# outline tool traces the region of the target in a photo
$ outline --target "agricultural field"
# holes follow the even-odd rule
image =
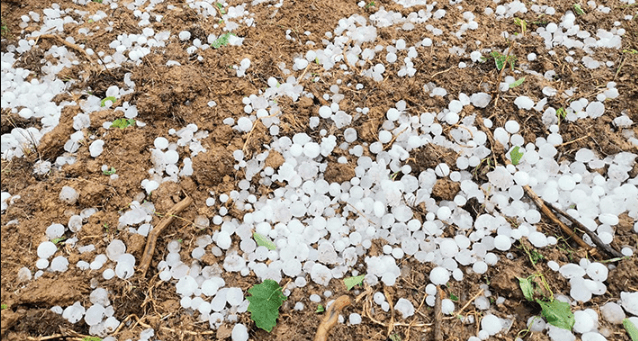
[[[123,341],[128,340],[371,340],[388,341],[463,340],[638,341],[638,6],[634,0],[587,1],[413,0],[353,1],[80,0],[2,1],[1,89],[1,340]]]

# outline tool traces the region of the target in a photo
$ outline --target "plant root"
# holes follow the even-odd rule
[[[337,322],[340,313],[344,308],[352,303],[351,298],[346,295],[342,295],[334,301],[332,305],[327,309],[326,314],[324,318],[319,326],[315,335],[314,341],[327,341],[328,337],[328,334]]]

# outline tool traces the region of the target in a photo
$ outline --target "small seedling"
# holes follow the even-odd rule
[[[276,246],[271,240],[264,236],[254,231],[253,236],[253,237],[256,242],[258,246],[263,246],[267,248],[269,250],[276,250]]]
[[[93,2],[101,4],[103,3],[103,0],[92,0],[92,2]]]
[[[110,170],[106,169],[108,170],[103,170],[103,174],[108,176],[112,175],[116,173],[116,169],[113,167],[111,167]]]
[[[527,22],[523,19],[518,18],[514,18],[514,24],[521,27],[521,33],[524,37],[527,29]]]
[[[324,306],[320,304],[317,307],[316,311],[314,312],[317,313],[323,313],[325,310]]]
[[[55,238],[51,241],[56,245],[65,241],[67,239],[63,237],[59,237],[61,238]]]
[[[279,309],[283,302],[288,298],[282,293],[282,289],[275,280],[267,279],[260,284],[254,286],[247,291],[251,296],[247,297],[247,299],[250,303],[247,309],[251,314],[251,318],[256,324],[256,326],[269,332],[275,327],[279,313]]]
[[[116,97],[112,96],[110,96],[103,99],[100,104],[101,107],[105,107],[107,101],[111,101],[112,105],[113,103],[114,105],[117,100]]]
[[[375,2],[373,1],[369,2],[365,7],[365,9],[367,9],[371,7],[374,7],[375,6]]]
[[[9,31],[9,30],[4,21],[4,18],[2,18],[1,21],[1,35],[2,37],[6,37],[8,35]]]
[[[637,54],[638,54],[638,50],[634,49],[626,50],[628,49],[623,49],[622,53]]]
[[[1,304],[0,307],[1,310],[4,310],[8,308],[8,305],[6,304]]]
[[[525,77],[522,77],[509,85],[510,90],[512,88],[514,88],[519,86],[525,81]]]
[[[223,46],[227,46],[229,44],[229,40],[228,42],[230,35],[235,36],[235,34],[230,32],[229,32],[222,35],[211,44],[212,47],[216,49],[217,49]]]
[[[359,275],[361,276],[348,277],[343,280],[347,288],[347,290],[350,290],[357,285],[361,285],[362,284],[365,277],[365,275]]]
[[[514,166],[518,165],[524,153],[520,152],[520,148],[519,146],[515,146],[510,153],[511,161]]]
[[[90,337],[86,336],[88,337],[84,337],[83,336],[82,341],[101,341],[103,340],[99,337],[95,336]],[[100,2],[101,4],[101,0],[99,0]]]
[[[579,4],[574,4],[573,7],[577,15],[584,15],[585,13],[585,12]]]
[[[396,333],[394,333],[389,336],[389,340],[394,341],[402,341],[402,339],[400,335]]]
[[[498,51],[491,51],[490,56],[494,59],[496,67],[499,71],[503,69],[505,65],[509,63],[512,70],[514,70],[515,62],[517,58],[513,55],[505,55]]]
[[[111,126],[114,127],[121,128],[119,129],[124,129],[130,126],[134,126],[135,125],[135,121],[134,119],[130,119],[120,118],[115,120],[114,120]]]
[[[553,294],[549,297],[544,296],[541,298],[535,298],[534,296],[540,293],[542,294],[543,290],[534,279],[536,277],[540,277],[546,291],[549,289],[547,283],[542,275],[533,275],[526,278],[518,278],[520,287],[525,297],[528,301],[537,303],[542,307],[541,315],[546,319],[548,323],[557,327],[571,331],[575,321],[574,316],[571,310],[569,303],[560,301],[553,298]]]
[[[455,295],[453,293],[449,293],[451,294],[449,295],[451,300],[456,302],[457,301],[460,299]]]
[[[562,107],[556,110],[556,114],[558,121],[558,125],[560,125],[561,120],[565,120],[567,114],[566,110]]]
[[[226,14],[226,13],[223,8],[223,5],[220,3],[216,3],[215,5],[217,6],[219,10],[222,15]]]

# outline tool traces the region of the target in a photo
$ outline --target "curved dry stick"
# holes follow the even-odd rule
[[[318,328],[315,336],[314,341],[327,341],[329,331],[334,327],[338,320],[338,317],[341,311],[347,306],[351,304],[351,298],[346,295],[342,295],[334,301],[332,305],[328,309],[324,318]]]
[[[187,207],[192,203],[192,198],[188,196],[187,197],[172,207],[156,227],[149,233],[146,246],[144,251],[142,260],[138,269],[141,274],[141,278],[145,277],[147,271],[150,265],[155,249],[158,237],[165,228],[171,224],[176,215]]]

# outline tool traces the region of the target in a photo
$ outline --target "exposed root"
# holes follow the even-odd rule
[[[326,314],[324,318],[318,328],[315,336],[314,341],[327,341],[328,337],[328,334],[333,327],[337,323],[340,312],[347,306],[351,304],[351,298],[346,295],[342,295],[334,301],[332,305],[327,309]]]

